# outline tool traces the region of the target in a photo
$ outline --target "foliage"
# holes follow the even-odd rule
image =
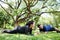
[[[15,27],[15,24],[18,24],[24,21],[28,21],[26,20],[30,21],[29,20],[33,15],[33,11],[32,13],[31,8],[35,6],[38,2],[38,0],[13,0],[15,1],[6,0],[2,1],[4,0],[0,0],[1,3],[0,4],[1,8],[4,9],[5,13],[6,12],[5,16],[6,14],[9,15],[12,19],[10,20],[13,20],[12,25],[13,23]],[[7,8],[6,8],[2,5],[5,4],[7,5]],[[3,3],[4,4],[2,4],[2,3]],[[24,4],[23,5],[23,3],[24,3]]]
[[[6,14],[5,15],[5,11],[4,13],[2,9],[0,11],[0,27],[3,27],[4,29],[4,24],[8,24],[7,23],[9,24],[10,18],[10,16]]]
[[[9,21],[13,25],[15,22],[19,22],[19,25],[20,23],[24,22],[24,25],[27,21],[29,21],[29,20],[35,20],[36,23],[38,23],[39,22],[40,23],[40,21],[41,21],[41,23],[45,23],[46,22],[47,24],[59,25],[60,24],[60,19],[59,18],[60,17],[60,14],[59,13],[60,13],[59,9],[60,10],[60,3],[57,0],[14,0],[14,1],[13,0],[5,0],[3,1],[3,0],[0,1],[1,2],[7,5],[7,8],[3,7],[3,5],[0,3],[1,8],[3,8],[4,10],[3,12],[5,12],[5,17],[7,15],[11,17],[11,19],[9,19],[10,21]],[[52,18],[47,17],[47,18],[45,17],[45,18],[41,18],[41,16],[42,14],[47,13],[52,16]],[[53,15],[55,15],[54,17],[58,16],[58,18],[55,19],[53,17],[51,14],[52,13]],[[42,20],[40,20],[40,17]],[[48,19],[45,21],[45,19]],[[43,19],[45,22],[43,22]],[[58,14],[57,16],[56,14]],[[48,16],[48,15],[47,15]],[[52,19],[52,20],[51,19]],[[36,25],[37,25],[37,24]]]

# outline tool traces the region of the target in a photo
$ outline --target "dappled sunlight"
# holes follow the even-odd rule
[[[60,26],[60,0],[0,0],[0,40],[60,40],[60,30],[58,29]],[[44,32],[39,32],[42,31]],[[41,24],[43,25],[40,25]],[[52,32],[49,32],[50,31]]]
[[[41,15],[40,20],[39,18],[40,23],[43,23],[50,24],[50,22],[54,22],[53,16],[48,13],[45,13]]]

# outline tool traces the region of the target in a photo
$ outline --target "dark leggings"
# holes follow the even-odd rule
[[[19,29],[17,29],[21,27],[17,27],[12,30],[4,30],[3,33],[11,33],[9,34],[19,33]]]
[[[55,32],[60,33],[60,30],[57,29],[53,27],[52,28],[50,31],[57,31]]]

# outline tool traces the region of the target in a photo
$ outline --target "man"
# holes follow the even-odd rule
[[[26,34],[32,34],[32,27],[34,27],[35,23],[34,21],[29,21],[29,23],[28,21],[24,27],[16,26],[18,27],[16,27],[12,30],[4,30],[3,33],[8,33],[13,34],[17,33]]]
[[[60,30],[57,28],[55,28],[50,25],[44,25],[40,24],[40,26],[38,23],[38,26],[39,30],[45,32],[46,33],[50,31],[55,31],[60,33]]]

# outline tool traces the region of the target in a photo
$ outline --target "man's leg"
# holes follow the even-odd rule
[[[59,29],[55,27],[55,31],[58,33],[60,33],[60,30]]]

